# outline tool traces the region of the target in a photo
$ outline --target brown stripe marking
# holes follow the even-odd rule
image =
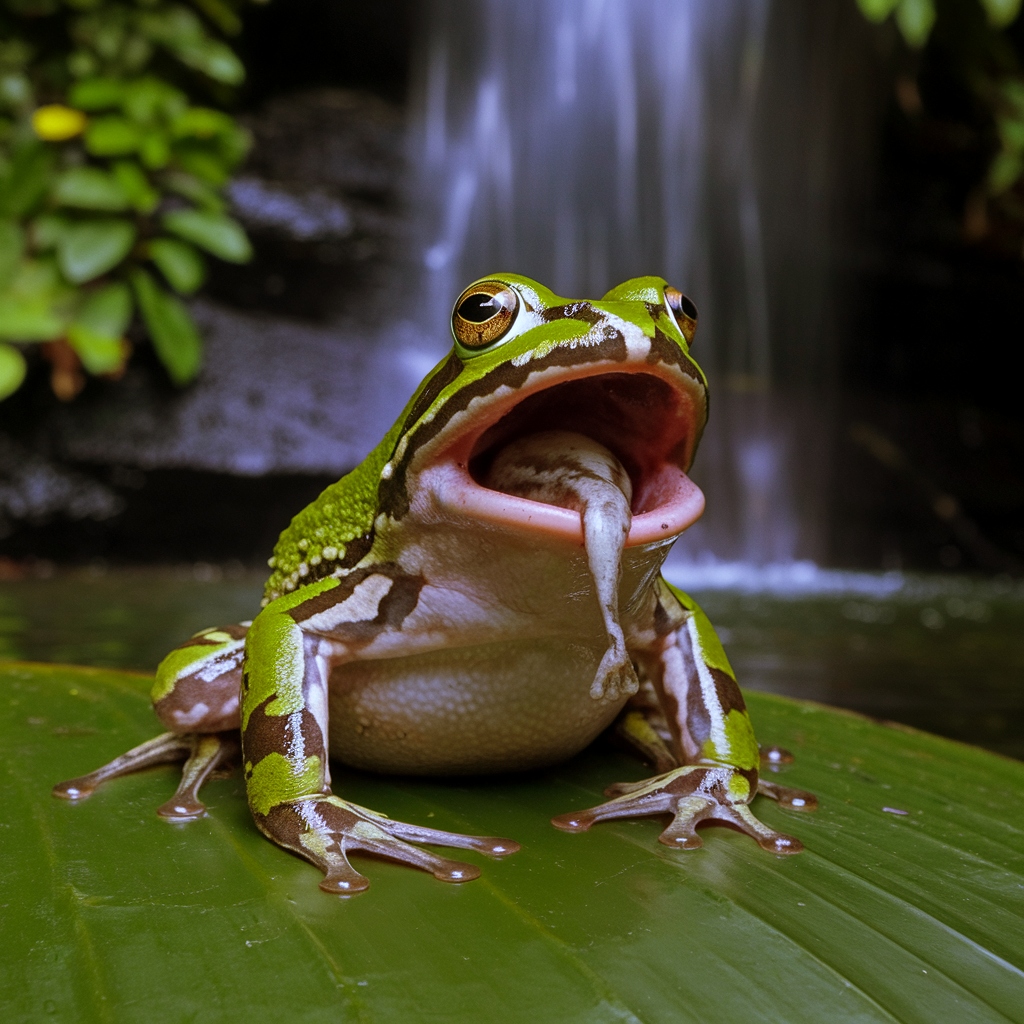
[[[735,680],[722,670],[708,666],[711,675],[714,682],[718,700],[726,715],[733,710],[746,712],[746,705],[740,689]]]
[[[265,757],[273,753],[283,754],[293,748],[296,737],[295,719],[298,718],[298,731],[301,735],[304,756],[318,756],[326,766],[326,742],[318,722],[313,714],[305,708],[293,715],[272,715],[266,713],[266,706],[277,697],[270,697],[251,713],[243,736],[244,760],[247,766],[246,779],[251,776],[253,768]]]
[[[403,423],[402,436],[427,412],[443,391],[447,387],[455,381],[464,369],[464,363],[453,350],[446,361],[427,383]]]
[[[424,577],[405,574],[395,563],[383,563],[377,566],[357,569],[342,579],[338,587],[316,595],[287,612],[300,627],[315,615],[325,612],[348,599],[360,583],[373,576],[384,576],[392,579],[392,587],[380,601],[375,617],[371,620],[338,623],[323,635],[350,644],[368,643],[385,628],[399,629],[407,616],[415,609],[421,591],[426,582]]]
[[[649,352],[646,358],[646,362],[653,365],[659,363],[675,366],[688,376],[700,384],[706,391],[704,379],[694,360],[683,350],[679,344],[670,337],[656,325]]]

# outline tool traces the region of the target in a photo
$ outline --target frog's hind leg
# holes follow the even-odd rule
[[[186,820],[202,816],[206,809],[197,797],[200,789],[213,772],[238,756],[239,700],[244,643],[248,623],[201,631],[167,656],[159,666],[151,695],[155,711],[168,731],[136,747],[89,774],[55,785],[53,795],[70,800],[86,799],[103,782],[159,764],[184,760],[183,776],[174,796],[157,810],[161,817],[171,820]]]

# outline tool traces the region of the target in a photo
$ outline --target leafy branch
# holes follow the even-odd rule
[[[51,385],[59,398],[72,399],[84,386],[86,373],[114,378],[122,374],[132,349],[126,335],[137,312],[172,381],[187,383],[200,369],[203,343],[181,297],[197,291],[206,276],[206,254],[240,264],[251,258],[251,246],[241,226],[226,214],[222,188],[247,151],[249,140],[243,129],[222,110],[194,103],[186,88],[223,96],[245,78],[242,63],[220,35],[238,32],[240,0],[191,0],[190,4],[160,0],[0,0],[0,400],[20,388],[26,373],[25,346],[37,343],[51,366]]]

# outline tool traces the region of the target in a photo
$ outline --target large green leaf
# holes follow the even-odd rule
[[[46,259],[26,259],[21,262],[0,301],[0,337],[18,341],[46,341],[59,337],[65,328],[75,292],[63,282],[53,261]]]
[[[244,66],[232,50],[223,43],[207,35],[198,17],[186,8],[179,6],[170,6],[144,16],[139,21],[147,36],[163,45],[185,64],[224,84],[239,85],[245,78]]]
[[[798,759],[781,779],[818,792],[822,806],[814,814],[794,816],[761,799],[755,808],[767,822],[801,836],[808,850],[798,857],[772,858],[745,837],[719,827],[704,831],[705,849],[687,854],[659,846],[657,821],[600,825],[586,835],[565,835],[548,825],[550,815],[594,803],[606,783],[643,777],[643,766],[599,743],[565,766],[520,777],[458,781],[380,778],[336,767],[335,784],[345,795],[397,817],[448,829],[511,836],[524,844],[521,853],[498,863],[482,858],[483,878],[461,886],[446,885],[404,866],[359,860],[372,882],[370,892],[347,901],[320,893],[317,870],[260,838],[248,816],[238,775],[209,785],[207,819],[172,827],[153,813],[175,787],[174,769],[157,769],[112,782],[77,807],[49,797],[52,783],[91,768],[158,731],[146,697],[148,678],[106,670],[9,663],[3,670],[0,739],[7,754],[2,794],[5,866],[0,882],[3,909],[0,1000],[8,1021],[294,1021],[753,1022],[1024,1022],[1024,765],[929,735],[880,726],[854,715],[765,695],[748,695],[761,740],[790,747]]]
[[[900,0],[857,0],[858,5],[865,16],[872,21],[880,22],[885,20],[899,4]]]
[[[158,192],[150,186],[148,179],[140,167],[131,161],[123,160],[115,163],[113,167],[113,174],[134,208],[143,213],[151,213],[159,203],[160,197]]]
[[[131,154],[138,148],[141,136],[138,127],[130,121],[120,116],[110,115],[92,120],[85,134],[86,149],[92,154],[98,156],[119,156]]]
[[[123,101],[129,84],[120,79],[99,77],[94,77],[79,81],[72,86],[69,92],[69,101],[72,106],[90,112],[117,106]]]
[[[54,154],[51,148],[40,142],[36,141],[22,144],[16,148],[12,159],[0,166],[0,215],[19,218],[31,212],[40,202],[50,186],[50,175],[54,160]]]
[[[922,47],[928,39],[936,18],[936,12],[933,0],[900,0],[896,13],[896,22],[907,43],[914,47]]]

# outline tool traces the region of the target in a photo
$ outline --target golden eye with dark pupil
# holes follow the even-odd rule
[[[471,286],[457,301],[452,317],[452,326],[455,337],[462,346],[473,349],[484,347],[498,340],[507,333],[515,319],[519,301],[515,291],[502,282],[486,281]]]
[[[492,295],[477,292],[466,298],[460,305],[457,312],[461,318],[475,324],[483,323],[489,320],[503,309],[501,303]]]
[[[665,288],[665,300],[675,317],[677,323],[688,344],[692,344],[696,330],[698,313],[695,304],[685,295],[677,289],[670,286]]]

